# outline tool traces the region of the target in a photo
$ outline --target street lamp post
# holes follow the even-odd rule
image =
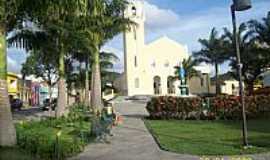
[[[247,130],[247,126],[245,106],[244,90],[242,76],[242,66],[240,52],[239,44],[239,40],[237,35],[236,18],[235,12],[238,11],[243,11],[251,8],[251,1],[249,0],[233,0],[233,5],[231,5],[232,22],[233,26],[233,31],[235,44],[235,48],[237,57],[237,70],[239,78],[239,85],[241,101],[242,109],[242,118],[243,120],[242,125],[243,143],[244,146],[248,146]]]

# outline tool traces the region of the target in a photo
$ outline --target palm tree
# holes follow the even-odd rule
[[[58,71],[59,75],[58,88],[58,96],[56,112],[56,117],[61,117],[68,109],[66,103],[67,103],[66,99],[65,66],[65,61],[67,56],[72,49],[72,45],[70,45],[73,41],[77,32],[75,25],[76,20],[80,15],[82,7],[84,0],[79,1],[77,0],[63,0],[59,1],[49,0],[44,1],[31,1],[31,5],[28,6],[30,11],[26,14],[31,17],[31,22],[34,24],[30,31],[28,27],[26,30],[27,32],[31,31],[34,35],[38,32],[40,32],[53,42],[55,49],[55,53],[57,54],[58,62]],[[35,44],[31,44],[35,46],[36,41],[29,41]],[[44,45],[43,43],[39,45]]]
[[[213,28],[210,34],[209,39],[199,39],[199,43],[202,45],[202,49],[200,51],[196,52],[193,53],[195,58],[200,62],[204,62],[208,64],[211,64],[215,66],[215,70],[216,90],[216,94],[220,94],[220,85],[218,76],[219,74],[219,65],[224,63],[226,60],[227,53],[226,55],[227,44],[226,41],[223,40],[223,38],[218,36],[218,33],[215,28]]]
[[[22,7],[23,1],[10,0],[8,1],[4,0],[0,0],[0,129],[0,146],[12,146],[16,144],[16,132],[13,123],[9,100],[8,96],[7,83],[6,78],[7,80],[7,63],[6,42],[6,37],[8,32],[12,30],[23,14],[19,15],[17,15],[17,11]]]
[[[58,80],[57,65],[57,59],[53,53],[54,49],[50,48],[50,45],[45,45],[39,50],[35,50],[31,52],[30,56],[27,57],[26,61],[22,66],[21,74],[26,75],[34,75],[38,78],[42,78],[43,81],[48,85],[49,103],[51,105],[52,99],[52,87],[55,86]],[[51,106],[50,107],[50,114],[51,112]],[[51,42],[47,42],[47,44],[49,43]]]
[[[79,88],[80,90],[85,89],[85,96],[84,103],[87,104],[87,87],[88,89],[90,82],[89,84],[90,78],[86,76],[92,73],[91,68],[91,67],[88,68],[86,64],[85,67],[83,67],[79,66],[79,73],[76,69],[76,73],[74,70],[73,66],[70,66],[69,71],[67,75],[68,84],[70,87],[72,82],[78,90]],[[100,55],[100,67],[101,73],[102,91],[104,88],[105,84],[106,83],[104,82],[111,81],[113,76],[114,76],[114,72],[111,71],[115,62],[118,61],[118,57],[113,53],[105,52],[101,52]],[[85,62],[87,58],[88,54],[81,52],[74,52],[72,58],[72,60],[79,61],[80,64]],[[90,55],[89,66],[92,62],[92,58]]]
[[[198,62],[195,60],[190,56],[188,59],[184,59],[182,63],[183,67],[185,71],[187,81],[189,81],[192,77],[200,75],[199,74],[199,73],[194,67],[198,65]],[[176,69],[175,74],[175,79],[178,79],[179,75],[179,66],[176,66],[175,69]]]
[[[249,27],[251,30],[255,35],[255,36],[260,42],[264,44],[264,43],[268,45],[269,48],[270,44],[270,11],[269,11],[267,16],[266,17],[262,19],[262,23],[261,21],[253,20],[249,21]]]
[[[102,51],[100,54],[100,60],[101,76],[102,90],[103,92],[106,88],[106,83],[108,82],[112,82],[114,79],[116,73],[112,71],[112,69],[114,65],[119,59],[115,54],[110,52],[106,52]]]
[[[256,40],[257,40],[261,43],[260,44],[259,48],[262,50],[264,51],[261,51],[267,54],[264,54],[264,58],[269,61],[267,66],[269,69],[270,65],[270,53],[269,55],[270,49],[270,10],[267,15],[267,16],[262,19],[262,22],[255,20],[251,20],[249,23],[249,28],[254,36],[255,36]]]
[[[265,68],[269,67],[270,56],[269,55],[269,51],[263,47],[264,45],[259,45],[257,40],[260,39],[258,35],[260,34],[258,34],[254,36],[255,31],[251,30],[248,30],[247,24],[243,23],[239,26],[237,36],[239,40],[240,53],[242,64],[242,73],[244,80],[245,84],[247,84],[247,87],[250,95],[253,92],[254,88],[254,84],[258,77],[263,73]],[[233,48],[235,48],[234,39],[233,33],[232,33],[226,28],[224,28],[224,33],[223,37],[229,42],[228,53],[230,53],[229,56],[231,62],[230,65],[232,68],[233,72],[232,72],[234,77],[238,77],[237,74],[237,63],[235,51]],[[249,23],[255,23],[256,24],[254,21]],[[259,33],[263,35],[263,32]],[[264,39],[266,40],[267,39],[263,38],[260,40]],[[266,43],[265,41],[264,44]]]
[[[100,49],[107,41],[111,39],[116,35],[128,28],[128,24],[130,24],[130,20],[123,17],[123,12],[125,9],[127,2],[124,0],[90,0],[85,3],[84,11],[78,23],[80,22],[83,24],[81,28],[82,32],[83,32],[87,35],[90,42],[88,45],[92,47],[90,51],[92,55],[91,68],[92,72],[91,79],[91,106],[94,110],[96,112],[103,107],[101,91],[101,84],[100,61]]]

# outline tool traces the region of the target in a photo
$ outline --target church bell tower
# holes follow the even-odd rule
[[[132,25],[131,25],[129,30],[124,33],[124,66],[125,64],[124,71],[125,80],[124,89],[124,94],[128,96],[131,96],[140,91],[141,85],[143,83],[141,78],[140,75],[141,71],[140,66],[143,66],[141,57],[143,50],[145,42],[144,34],[144,27],[145,17],[143,1],[141,0],[130,0],[127,2],[129,2],[128,6],[124,14],[126,18],[128,18],[136,24]]]

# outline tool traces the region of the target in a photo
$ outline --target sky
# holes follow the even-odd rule
[[[144,0],[144,4],[146,15],[145,34],[146,44],[162,36],[166,36],[184,45],[187,45],[189,50],[189,54],[200,49],[201,45],[197,42],[199,38],[208,38],[210,31],[214,26],[221,34],[224,27],[231,28],[231,22],[230,5],[233,0]],[[245,22],[251,19],[257,19],[259,20],[266,16],[267,12],[270,11],[270,0],[251,0],[253,5],[252,9],[242,12],[237,12],[238,23]],[[114,67],[114,71],[121,72],[123,71],[123,35],[120,34],[106,44],[102,49],[113,52],[121,59]],[[8,70],[14,72],[19,73],[22,64],[27,56],[23,50],[18,50],[13,48],[8,50]],[[221,65],[221,70],[223,73],[229,70],[228,64]]]

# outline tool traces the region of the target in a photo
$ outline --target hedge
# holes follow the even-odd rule
[[[156,97],[152,98],[150,102],[148,102],[146,107],[150,115],[150,119],[183,119],[181,120],[192,119],[210,120],[217,119],[225,119],[232,120],[241,119],[241,105],[240,97],[236,96],[221,96],[209,98],[191,97],[180,97],[164,96]],[[259,95],[255,96],[249,96],[245,97],[246,111],[247,118],[251,119],[256,118],[269,117],[270,109],[270,96]]]
[[[84,110],[80,106],[76,106],[72,110],[67,118],[53,119],[54,118],[44,120],[37,122],[32,121],[30,122],[22,122],[16,125],[18,146],[31,154],[38,159],[50,160],[55,159],[65,159],[68,157],[73,156],[81,152],[87,144],[91,141],[90,132],[91,127],[89,118],[84,114]]]

